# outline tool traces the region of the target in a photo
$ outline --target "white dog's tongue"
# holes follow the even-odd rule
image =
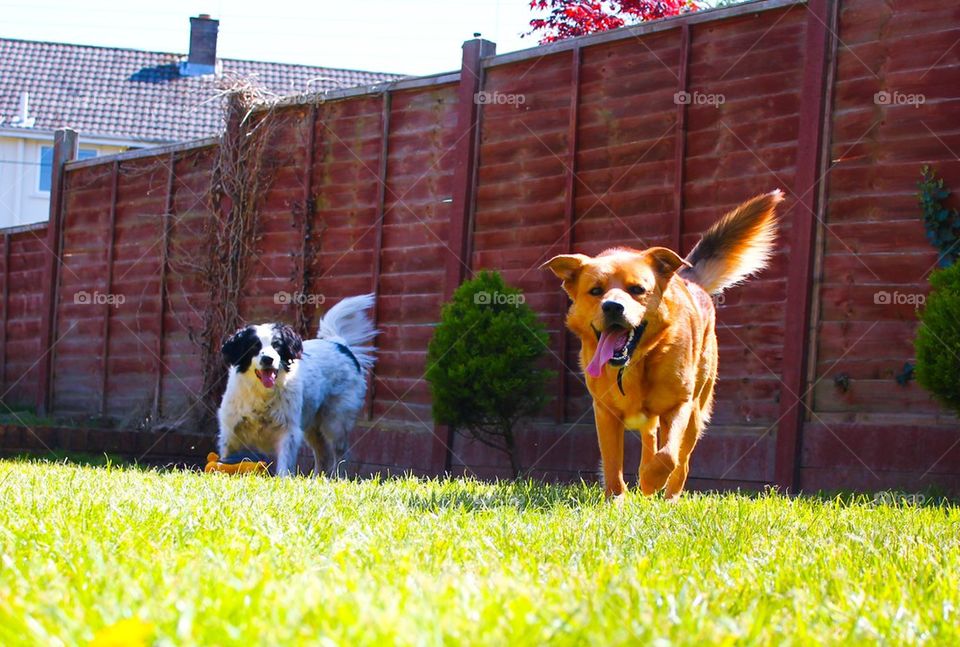
[[[264,387],[269,389],[274,387],[277,376],[277,369],[264,369],[262,370],[257,370],[256,373]]]
[[[628,331],[620,329],[612,331],[606,331],[602,332],[594,355],[586,370],[589,375],[595,378],[600,377],[603,367],[613,356],[616,350],[624,344],[628,335]]]

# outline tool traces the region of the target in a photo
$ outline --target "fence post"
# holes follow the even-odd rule
[[[477,149],[478,121],[480,114],[480,105],[476,98],[481,89],[482,58],[495,55],[496,44],[480,38],[464,42],[458,94],[457,125],[454,155],[454,169],[447,256],[446,260],[445,297],[449,298],[465,277],[470,261],[468,254],[472,232],[471,214],[474,190],[473,183]]]
[[[315,201],[313,193],[313,178],[316,141],[316,130],[318,119],[318,108],[315,102],[311,105],[306,119],[308,130],[305,141],[305,155],[303,185],[302,221],[300,225],[301,249],[297,268],[300,291],[304,294],[312,293],[312,268],[309,264],[314,257],[313,220],[315,216]],[[293,317],[298,334],[310,337],[309,324],[312,318],[307,312],[307,304],[304,299],[299,303],[293,298]],[[314,305],[311,315],[317,310]],[[294,286],[295,292],[298,286]]]
[[[677,100],[675,137],[674,170],[674,219],[671,237],[673,248],[679,255],[684,256],[682,240],[683,226],[683,192],[685,180],[685,168],[688,101]],[[688,91],[689,62],[691,45],[691,28],[689,22],[685,22],[681,25],[680,42],[680,54],[677,99]]]
[[[78,146],[78,133],[71,128],[57,129],[54,134],[54,148],[51,173],[51,183],[44,270],[44,301],[41,315],[39,376],[36,397],[37,412],[42,415],[49,413],[51,405],[51,391],[53,364],[53,351],[56,343],[57,307],[63,235],[63,219],[65,175],[64,170],[66,163],[77,158]]]
[[[469,253],[472,230],[471,217],[479,134],[478,121],[480,110],[476,95],[481,90],[482,59],[496,54],[496,43],[478,38],[463,42],[462,63],[459,82],[453,182],[443,297],[448,299],[466,276],[466,270],[470,263]],[[434,443],[431,460],[432,470],[438,473],[449,471],[451,464],[452,429],[437,424],[434,431]]]
[[[107,234],[109,239],[105,271],[106,287],[105,293],[109,296],[112,292],[112,279],[114,266],[115,248],[116,211],[119,174],[119,161],[114,161],[111,166],[111,193]],[[102,308],[103,314],[103,327],[102,331],[103,345],[101,356],[101,396],[99,413],[102,417],[107,414],[110,338],[110,312],[112,308],[109,303],[104,303]]]
[[[10,253],[11,237],[10,233],[3,234],[4,259],[3,264],[4,269],[3,288],[3,332],[0,347],[0,387],[5,394],[7,388],[7,349],[9,318],[10,264]]]
[[[571,50],[570,100],[567,130],[567,150],[564,164],[565,168],[564,232],[561,249],[566,255],[573,252],[576,219],[575,214],[576,181],[580,96],[580,75],[582,63],[582,51],[578,43]],[[560,318],[559,339],[558,395],[556,400],[554,417],[557,424],[563,424],[566,419],[567,390],[568,373],[576,373],[567,367],[567,357],[570,345],[570,334],[565,323],[566,316],[569,309],[569,299],[565,292],[558,290],[558,298]]]
[[[375,219],[375,234],[373,254],[372,282],[371,291],[375,298],[372,319],[375,330],[380,322],[380,283],[382,268],[383,231],[386,209],[387,178],[389,155],[389,140],[391,123],[392,95],[388,89],[383,92],[381,111],[381,137],[377,179],[378,183],[378,192]],[[374,403],[376,396],[376,365],[369,370],[369,376],[366,403],[368,421],[374,419]]]
[[[166,366],[163,360],[164,355],[166,327],[165,320],[168,310],[169,293],[167,287],[168,282],[171,229],[174,223],[175,197],[175,177],[176,153],[171,150],[168,161],[168,172],[165,199],[165,207],[161,222],[162,230],[162,246],[160,252],[160,271],[158,293],[160,310],[157,322],[158,326],[156,357],[156,368],[152,411],[153,421],[159,421],[163,413],[162,403],[163,397],[163,379]]]
[[[830,118],[827,97],[830,91],[829,56],[835,36],[837,0],[810,0],[806,7],[807,14],[804,50],[807,57],[802,80],[799,119],[800,128],[795,178],[791,193],[794,201],[784,219],[791,223],[784,337],[782,387],[780,397],[780,421],[777,429],[774,482],[784,490],[795,490],[798,485],[801,435],[804,418],[803,392],[809,343],[808,334],[812,299],[811,278],[815,227],[819,208],[817,186],[821,180],[822,147],[830,144],[823,139],[825,120]]]

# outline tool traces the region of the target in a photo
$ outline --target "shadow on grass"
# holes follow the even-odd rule
[[[946,507],[954,507],[960,503],[960,499],[944,490],[935,486],[931,486],[918,491],[913,491],[894,489],[888,489],[870,493],[843,491],[823,491],[802,495],[808,498],[827,501],[834,501],[848,506],[861,505],[884,505],[892,507],[921,507],[925,508]]]
[[[428,487],[402,493],[401,497],[410,508],[427,512],[434,512],[451,509],[475,511],[509,508],[520,510],[549,510],[563,507],[572,509],[595,506],[603,500],[602,491],[598,488],[584,483],[560,485],[530,480],[484,482],[467,479],[427,480]]]
[[[478,511],[502,508],[513,508],[519,510],[549,510],[563,507],[573,509],[596,506],[603,501],[602,489],[597,485],[583,482],[563,485],[545,483],[533,480],[486,482],[456,479],[426,481],[434,486],[402,493],[402,497],[407,506],[427,512],[434,512],[451,509]],[[846,507],[921,507],[926,508],[955,507],[960,500],[936,488],[928,488],[920,492],[888,490],[872,493],[841,491],[803,493],[786,497],[773,488],[762,490],[741,490],[688,492],[683,495],[687,499],[736,497],[741,499],[758,500],[776,497],[805,501],[812,503],[837,504]],[[662,492],[649,499],[645,498],[636,490],[632,490],[627,496],[636,500],[663,501]]]
[[[135,462],[120,456],[105,453],[99,454],[54,450],[41,453],[22,452],[0,456],[0,460],[7,462],[25,462],[66,464],[90,467],[115,467],[134,468],[139,467]]]
[[[603,501],[602,488],[595,483],[579,482],[561,484],[544,482],[532,479],[486,481],[459,477],[437,479],[410,476],[383,477],[375,475],[366,477],[352,476],[350,480],[373,482],[378,485],[400,487],[399,497],[410,508],[427,512],[451,510],[479,511],[510,508],[522,511],[533,510],[576,509],[596,506]],[[954,507],[960,504],[960,499],[940,488],[929,487],[917,492],[890,489],[871,493],[844,491],[805,492],[787,497],[772,486],[761,490],[711,490],[686,492],[684,498],[715,498],[734,497],[751,500],[780,497],[809,502],[837,504],[846,507],[874,506],[927,508]],[[202,466],[189,462],[142,462],[116,454],[104,453],[100,454],[56,450],[42,453],[18,453],[0,456],[0,462],[22,462],[56,464],[98,468],[117,468],[144,471],[202,471]],[[636,500],[662,500],[662,493],[646,499],[635,488],[627,496]],[[424,487],[406,488],[401,482],[409,480],[416,481]],[[311,478],[307,472],[302,477]]]
[[[53,450],[40,453],[25,452],[6,454],[0,454],[0,462],[27,463],[39,463],[67,465],[96,468],[117,468],[144,471],[202,471],[202,467],[190,461],[171,462],[141,461],[120,455],[108,453],[99,454],[59,450]]]

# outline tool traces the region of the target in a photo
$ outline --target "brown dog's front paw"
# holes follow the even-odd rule
[[[618,484],[613,487],[604,487],[604,493],[605,499],[609,500],[625,496],[626,490],[625,484]]]
[[[675,468],[677,464],[676,460],[666,451],[661,450],[656,453],[651,461],[642,467],[639,474],[641,490],[644,495],[651,495],[663,488],[668,478]]]
[[[654,485],[649,474],[648,470],[641,469],[639,479],[640,490],[644,496],[652,496],[660,489]]]

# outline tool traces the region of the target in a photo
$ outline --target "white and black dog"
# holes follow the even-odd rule
[[[218,412],[219,430],[218,444],[221,457],[250,450],[276,455],[276,474],[288,475],[293,471],[302,441],[306,440],[314,454],[314,473],[336,474],[338,463],[346,459],[347,439],[363,405],[366,392],[366,373],[374,363],[375,346],[370,345],[377,333],[366,313],[374,304],[374,295],[347,297],[330,309],[320,321],[317,338],[305,341],[288,325],[279,323],[246,326],[223,343],[222,354],[230,368],[226,390]]]

